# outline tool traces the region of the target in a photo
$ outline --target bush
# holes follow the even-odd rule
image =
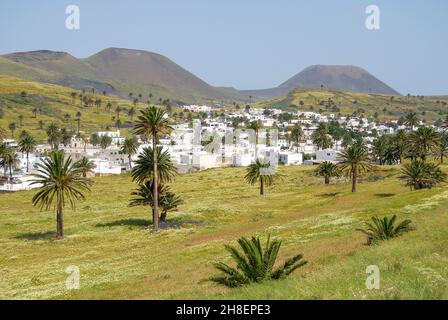
[[[377,244],[378,242],[386,240],[397,237],[411,230],[410,223],[411,225],[411,220],[405,220],[395,226],[396,217],[397,218],[395,214],[392,218],[385,217],[381,219],[377,217],[372,217],[372,223],[366,222],[366,229],[357,229],[366,235],[367,235],[367,245]]]
[[[243,237],[237,241],[243,252],[239,252],[235,247],[229,246],[225,246],[226,250],[230,253],[232,258],[237,264],[235,269],[221,262],[214,266],[224,274],[210,278],[210,280],[229,287],[237,287],[253,283],[257,283],[266,280],[275,280],[283,278],[289,275],[294,271],[307,263],[307,261],[302,260],[303,255],[299,254],[289,259],[281,266],[274,270],[274,265],[277,259],[279,250],[281,246],[281,241],[275,240],[271,242],[269,234],[264,250],[258,237],[252,237],[251,240]]]

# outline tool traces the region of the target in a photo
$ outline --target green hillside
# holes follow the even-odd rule
[[[446,101],[436,97],[417,97],[381,95],[321,89],[297,89],[289,93],[286,97],[264,101],[254,104],[255,107],[265,108],[274,106],[289,110],[311,111],[320,112],[327,115],[332,114],[351,115],[355,113],[374,119],[375,113],[379,121],[390,120],[396,120],[405,115],[410,111],[414,111],[420,116],[421,120],[425,120],[429,123],[433,123],[447,114],[448,109]]]
[[[115,122],[112,118],[118,119],[118,115],[115,111],[117,106],[121,107],[120,120],[123,127],[130,127],[131,117],[126,113],[133,105],[132,101],[119,99],[115,97],[88,93],[84,94],[92,100],[101,99],[102,103],[101,108],[94,105],[87,107],[78,97],[72,98],[71,93],[83,94],[82,92],[66,87],[38,82],[29,81],[0,74],[0,127],[8,130],[10,124],[15,122],[17,129],[13,136],[18,136],[20,131],[26,130],[42,141],[46,139],[45,127],[52,122],[76,132],[77,128],[76,113],[81,112],[80,130],[88,134],[97,131],[115,127]],[[137,110],[145,107],[146,103],[140,103],[136,105]],[[106,107],[109,101],[113,105],[109,111]],[[44,126],[42,130],[39,125],[39,121],[44,121]],[[20,116],[24,118],[20,127]],[[70,120],[65,118],[66,114],[70,115]],[[123,128],[123,134],[127,134],[127,130]],[[8,136],[12,136],[11,131]]]
[[[257,188],[244,184],[244,168],[217,169],[179,176],[172,187],[185,201],[178,212],[170,213],[168,226],[154,236],[149,233],[150,209],[141,207],[128,208],[130,193],[135,187],[128,176],[95,177],[95,184],[85,202],[79,204],[76,212],[66,211],[65,218],[66,237],[60,241],[55,240],[55,215],[51,212],[41,212],[30,204],[34,191],[0,194],[1,219],[0,228],[0,299],[42,299],[46,298],[95,299],[123,298],[128,299],[219,299],[223,298],[258,299],[448,299],[448,210],[448,186],[411,192],[399,179],[399,167],[383,167],[368,177],[363,178],[355,195],[350,192],[350,184],[344,181],[324,187],[322,180],[314,176],[309,167],[286,167],[280,169],[283,180],[267,190],[267,196],[259,197]],[[211,263],[218,261],[231,262],[223,245],[235,242],[241,236],[259,235],[264,238],[269,233],[284,240],[280,255],[280,261],[296,253],[303,253],[308,264],[284,280],[253,285],[238,289],[229,289],[204,280],[217,273]],[[383,216],[397,214],[399,220],[412,219],[415,230],[395,239],[370,247],[365,245],[366,239],[357,229],[373,215]],[[381,290],[367,290],[365,286],[368,265],[377,265],[381,273]],[[65,285],[66,277],[65,268],[72,265],[80,268],[80,290],[67,291]]]

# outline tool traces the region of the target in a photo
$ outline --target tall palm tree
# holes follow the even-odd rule
[[[62,239],[64,234],[63,229],[63,210],[68,203],[74,211],[76,202],[85,199],[84,192],[90,190],[91,180],[83,177],[81,171],[73,161],[70,156],[65,159],[65,154],[63,150],[51,152],[48,158],[37,164],[38,168],[34,179],[32,183],[40,186],[38,192],[33,196],[32,201],[35,206],[39,205],[42,210],[49,210],[52,206],[56,210],[57,226],[57,238]]]
[[[138,150],[139,145],[138,140],[134,137],[130,138],[126,138],[121,148],[121,152],[126,155],[128,156],[129,166],[130,169],[132,169],[132,162],[131,160],[132,156],[136,154]]]
[[[297,153],[299,147],[300,141],[302,141],[304,137],[304,133],[302,129],[299,125],[295,125],[291,131],[291,140],[293,140],[295,142],[297,150]]]
[[[27,161],[27,174],[29,171],[29,153],[33,153],[36,148],[37,144],[37,142],[34,137],[27,133],[21,137],[18,144],[19,145],[19,149],[22,153],[26,153]]]
[[[329,134],[329,130],[327,124],[323,123],[320,123],[318,128],[312,135],[312,139],[314,144],[320,149],[327,149],[332,147],[333,145],[333,141],[330,135]]]
[[[352,192],[356,192],[356,187],[358,175],[364,172],[370,171],[372,168],[370,161],[370,157],[367,149],[365,145],[361,143],[355,143],[340,153],[339,157],[340,165],[341,169],[346,172],[352,181]]]
[[[6,177],[7,175],[7,168],[8,170],[7,161],[7,156],[10,151],[11,153],[11,147],[10,147],[5,143],[0,143],[0,167],[2,167],[4,172],[4,175],[2,176]]]
[[[13,137],[14,137],[14,133],[17,128],[17,127],[16,123],[12,122],[13,123],[10,123],[8,127],[11,132],[12,136]]]
[[[9,177],[12,178],[12,174],[13,170],[17,168],[20,164],[20,160],[16,152],[15,148],[11,147],[4,143],[3,142],[0,146],[0,153],[1,161],[0,163],[4,170],[4,174],[5,178],[7,175],[8,169],[9,171]]]
[[[330,179],[333,177],[338,177],[340,176],[340,172],[339,167],[335,164],[331,162],[327,161],[323,161],[316,169],[315,174],[318,176],[324,177],[324,181],[326,185],[330,185]]]
[[[156,233],[158,229],[159,220],[158,209],[158,201],[157,190],[158,181],[157,142],[161,135],[167,135],[171,133],[173,129],[170,124],[165,111],[159,108],[153,106],[141,111],[134,127],[134,134],[142,136],[145,139],[152,139],[152,149],[153,155],[152,160],[153,170],[153,195],[154,193],[153,202],[153,229]]]
[[[273,184],[275,175],[271,167],[269,162],[263,161],[265,160],[256,159],[256,162],[252,164],[247,167],[247,171],[245,177],[246,182],[253,185],[259,181],[260,185],[260,195],[264,195],[264,185],[270,186]]]
[[[440,137],[438,133],[434,129],[426,127],[421,127],[416,131],[412,132],[409,137],[409,142],[410,148],[422,161],[426,161],[427,156],[432,153],[436,151],[438,146],[440,143]]]
[[[62,134],[60,129],[55,123],[51,123],[48,127],[46,131],[48,139],[48,142],[53,150],[57,150],[62,140]]]
[[[75,163],[76,169],[78,169],[84,178],[86,178],[88,173],[93,173],[93,169],[95,169],[96,165],[86,157],[83,157]]]

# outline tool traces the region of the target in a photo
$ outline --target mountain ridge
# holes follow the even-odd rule
[[[77,58],[69,53],[61,51],[41,50],[11,53],[0,56],[0,73],[17,76],[36,81],[58,84],[78,89],[91,88],[121,97],[126,97],[131,93],[147,96],[151,93],[154,98],[169,98],[173,101],[189,103],[214,100],[247,102],[250,95],[255,100],[269,99],[284,96],[297,88],[316,88],[322,85],[326,88],[340,90],[359,92],[366,92],[390,95],[400,95],[399,93],[363,69],[355,66],[334,66],[316,65],[306,68],[275,88],[260,90],[238,90],[232,87],[224,87],[212,86],[192,73],[168,58],[160,54],[143,50],[111,47],[84,58]]]

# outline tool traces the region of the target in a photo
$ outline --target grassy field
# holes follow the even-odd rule
[[[271,106],[279,106],[287,109],[305,111],[313,110],[327,115],[332,114],[350,115],[359,110],[364,110],[363,115],[369,118],[373,118],[376,112],[380,121],[385,121],[396,120],[411,111],[417,112],[421,120],[425,120],[429,123],[433,123],[447,113],[447,106],[445,101],[440,97],[424,97],[423,99],[419,97],[396,96],[392,96],[361,93],[336,91],[332,90],[310,89],[296,89],[286,97],[268,101],[258,102],[253,106],[263,108]],[[334,112],[331,107],[327,108],[326,103],[320,105],[320,101],[327,102],[329,98],[338,106],[339,110]]]
[[[96,178],[92,192],[75,212],[67,211],[65,215],[66,238],[60,242],[55,240],[55,215],[50,212],[42,212],[32,207],[30,201],[34,191],[0,195],[0,299],[62,299],[199,299],[413,299],[448,299],[448,186],[412,192],[399,181],[399,167],[382,167],[361,181],[358,193],[351,195],[349,182],[343,181],[327,186],[306,167],[285,167],[280,169],[284,177],[262,197],[258,195],[258,190],[243,183],[244,169],[238,168],[217,169],[179,176],[172,187],[185,201],[178,212],[169,213],[169,226],[156,235],[149,234],[150,214],[148,208],[131,208],[127,206],[131,191],[135,186],[127,175]],[[234,242],[238,237],[256,234],[264,237],[269,233],[284,240],[280,260],[302,251],[309,263],[288,279],[235,289],[228,289],[205,280],[216,273],[211,263],[218,261],[231,262],[223,246]],[[365,237],[355,229],[374,215],[382,216],[396,214],[401,219],[412,219],[415,230],[399,238],[371,247],[365,245]],[[381,289],[372,291],[365,288],[366,268],[370,265],[377,265],[381,272]],[[65,268],[71,265],[80,267],[80,290],[67,291],[65,285],[66,277]]]

